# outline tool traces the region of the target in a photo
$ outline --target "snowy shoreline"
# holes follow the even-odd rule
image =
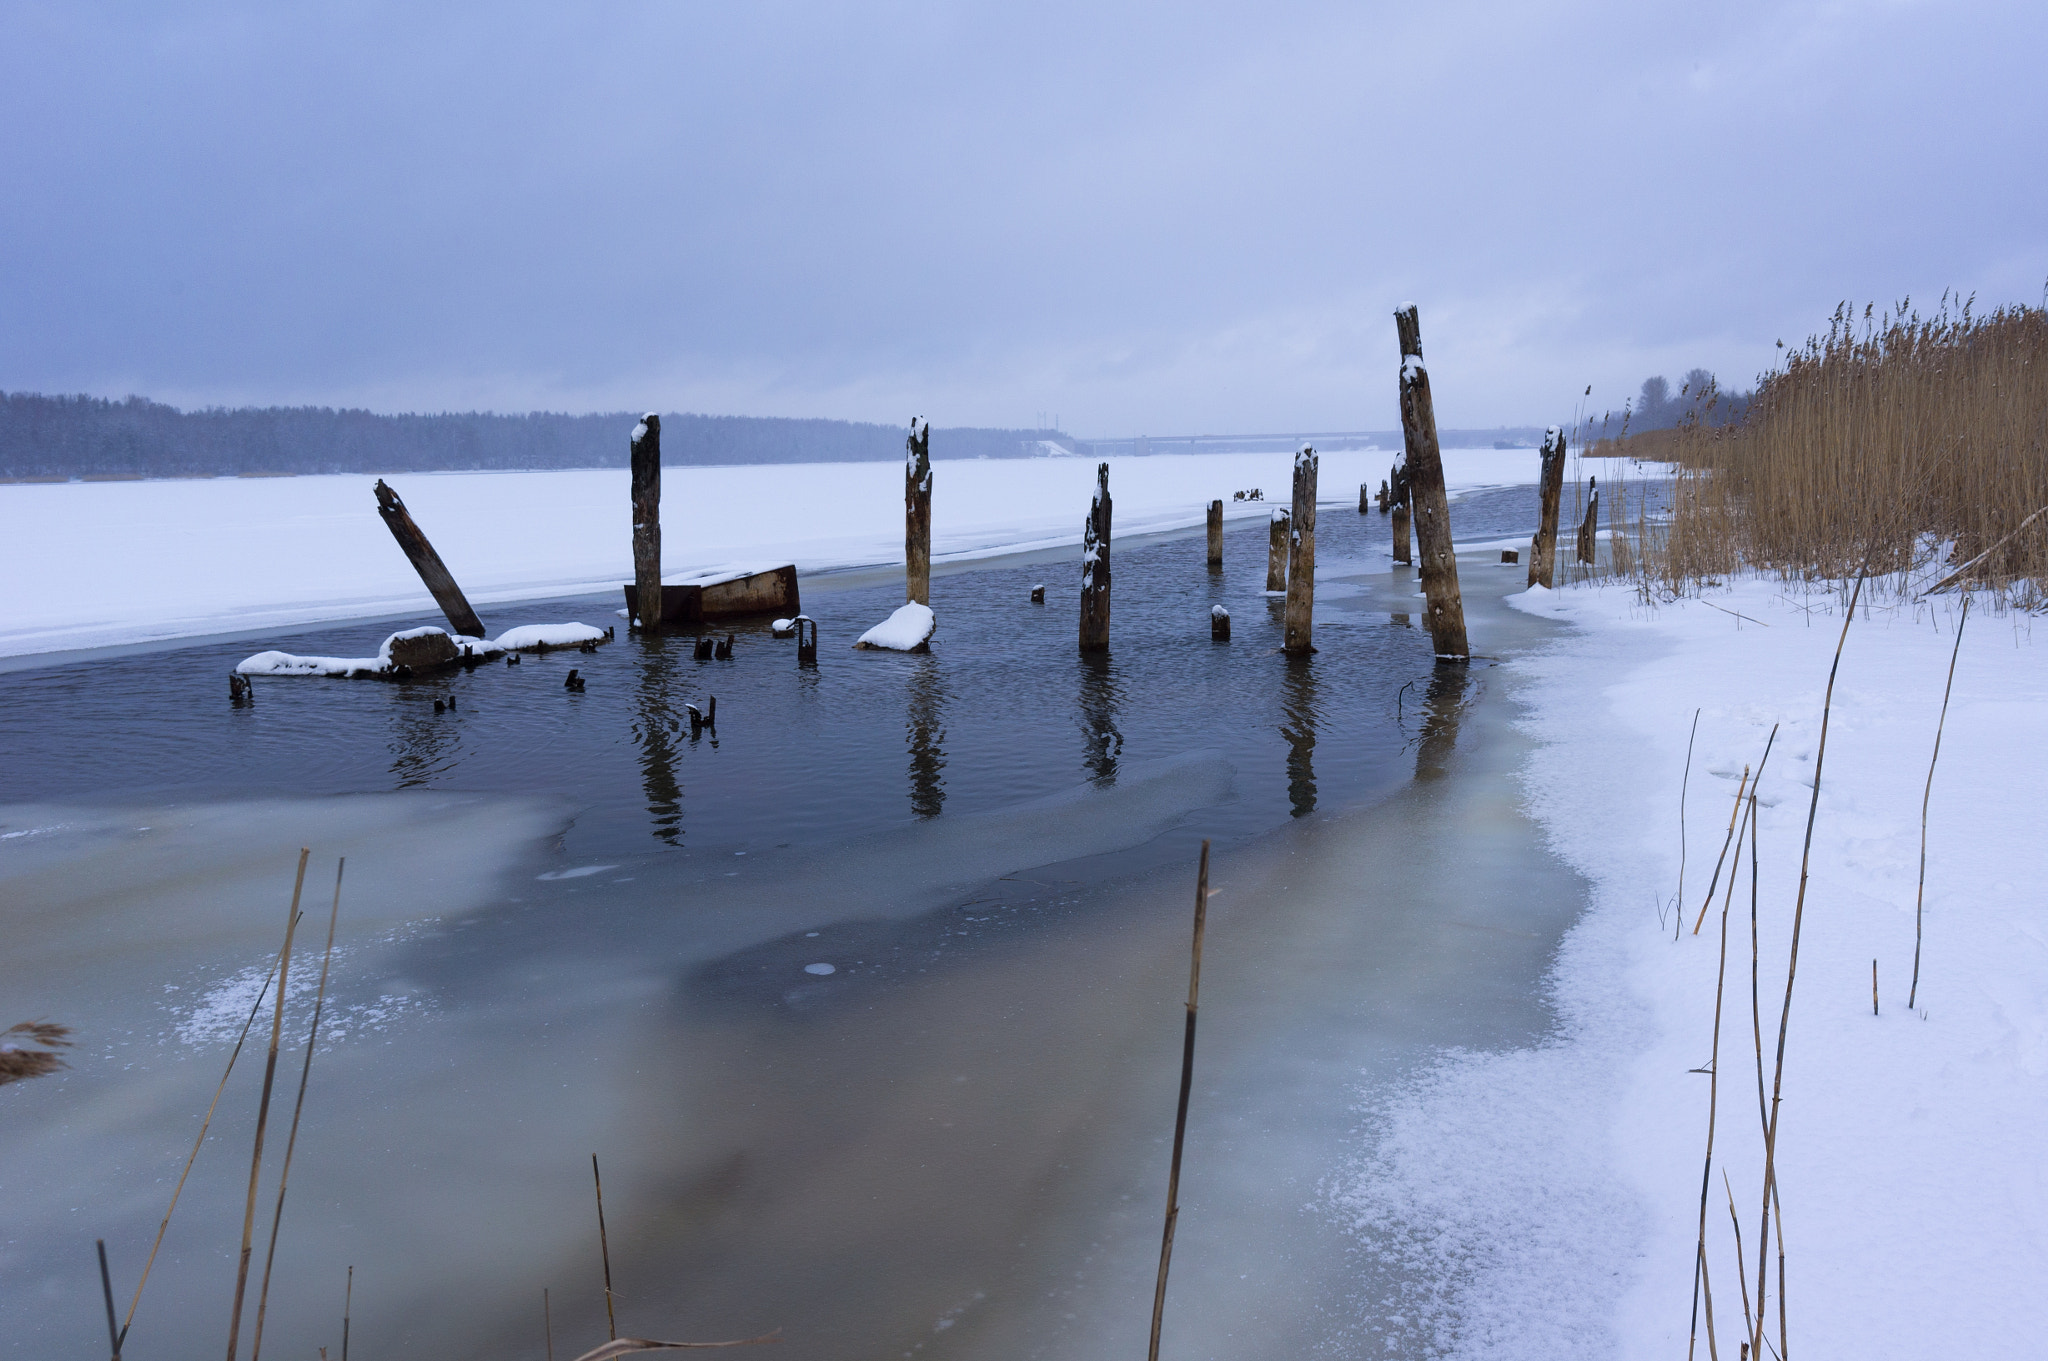
[[[1762,1034],[1762,1089],[1770,1086],[1825,688],[1846,598],[1774,581],[1740,580],[1702,600],[1648,605],[1620,582],[1514,596],[1514,606],[1573,626],[1555,643],[1510,662],[1529,679],[1527,729],[1541,744],[1524,772],[1525,800],[1559,856],[1593,885],[1586,914],[1564,939],[1550,980],[1559,1032],[1534,1050],[1449,1054],[1413,1088],[1371,1103],[1360,1161],[1331,1185],[1331,1206],[1366,1241],[1442,1281],[1443,1294],[1420,1308],[1447,1355],[1538,1358],[1585,1348],[1628,1356],[1681,1354],[1690,1332],[1722,912],[1732,882],[1707,1243],[1720,1352],[1733,1355],[1756,1282],[1763,1149],[1756,1034]],[[2041,914],[2048,788],[2048,692],[2025,615],[1973,609],[1962,642],[1928,813],[1925,939],[1916,1010],[1908,1012],[1922,800],[1961,601],[1945,597],[1861,608],[1846,637],[1829,726],[1786,1053],[1777,1164],[1785,1224],[1789,1344],[1807,1356],[2026,1355],[2048,1322],[2048,1305],[2033,1288],[2048,1258],[2048,1191],[2039,1172],[2039,1131],[2048,1125],[2048,922]],[[1755,769],[1774,724],[1781,725],[1758,791],[1759,977],[1751,1014],[1748,850],[1694,934],[1746,764]],[[1777,1345],[1777,1230],[1773,1229],[1765,1334]],[[1740,1288],[1724,1170],[1745,1235]],[[1686,785],[1684,899],[1679,904],[1681,784]]]
[[[374,512],[370,475],[227,480],[0,485],[0,575],[11,587],[0,607],[0,658],[429,613],[434,605]],[[631,577],[627,472],[615,470],[414,474],[394,483],[475,606],[617,591]],[[796,564],[805,575],[902,561],[902,488],[894,462],[668,469],[664,503],[664,576],[680,579],[767,557]],[[953,562],[1076,545],[1094,481],[1094,459],[951,461],[938,465],[934,507],[934,561]],[[1109,459],[1118,536],[1177,531],[1202,524],[1207,499],[1222,497],[1227,518],[1264,517],[1289,484],[1291,456],[1280,454],[1163,455]],[[1533,482],[1539,465],[1533,451],[1445,451],[1451,491]],[[1323,456],[1324,501],[1349,504],[1360,481],[1377,486],[1394,454],[1346,450]],[[1235,502],[1233,491],[1262,486],[1268,502]]]

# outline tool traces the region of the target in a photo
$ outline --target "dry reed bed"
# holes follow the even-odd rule
[[[1952,310],[1946,298],[1934,317],[1922,318],[1905,303],[1883,317],[1839,306],[1826,333],[1812,338],[1763,379],[1740,425],[1712,427],[1713,393],[1702,403],[1708,416],[1676,431],[1657,453],[1680,464],[1669,524],[1634,545],[1642,583],[1666,592],[1687,593],[1704,581],[1746,568],[1806,580],[1846,580],[1869,570],[1873,588],[1904,596],[1927,588],[1927,572],[1984,556],[1970,574],[1989,585],[2012,588],[2012,602],[2031,608],[2048,599],[2048,519],[2021,528],[2031,514],[2048,506],[2048,311],[2019,305],[1975,316],[1969,301]]]

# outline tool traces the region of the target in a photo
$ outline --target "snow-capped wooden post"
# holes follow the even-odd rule
[[[484,638],[483,626],[435,549],[413,520],[397,493],[380,479],[374,489],[380,516],[442,610],[456,634],[474,638]]]
[[[1221,566],[1223,561],[1223,503],[1219,498],[1209,504],[1207,515],[1207,564],[1213,568]]]
[[[1408,499],[1421,552],[1420,577],[1426,601],[1427,618],[1437,660],[1469,661],[1469,650],[1448,510],[1448,502],[1429,379],[1420,348],[1418,307],[1409,303],[1395,312],[1402,359],[1399,387],[1406,453],[1405,463]]]
[[[1109,646],[1111,602],[1111,499],[1108,483],[1109,467],[1105,461],[1098,466],[1098,481],[1084,529],[1079,640],[1079,649],[1084,652],[1106,651]]]
[[[907,441],[905,497],[906,517],[906,601],[929,605],[932,470],[929,452],[930,430],[928,420],[920,432],[914,420]]]
[[[1291,520],[1284,625],[1283,653],[1300,656],[1312,653],[1316,503],[1319,459],[1311,445],[1304,444],[1294,458]]]
[[[1566,458],[1566,438],[1559,427],[1551,426],[1546,432],[1542,448],[1539,525],[1532,545],[1527,582],[1529,586],[1553,587],[1556,545],[1563,475]]]
[[[1577,561],[1590,566],[1595,565],[1597,558],[1598,502],[1597,477],[1590,477],[1589,482],[1590,493],[1584,518],[1579,528],[1576,549]]]
[[[1276,508],[1272,513],[1269,531],[1269,553],[1267,579],[1265,590],[1271,594],[1286,590],[1289,552],[1289,529],[1290,511]]]
[[[661,537],[659,519],[660,489],[660,421],[657,413],[646,413],[632,431],[630,463],[635,581],[635,613],[643,631],[657,631],[663,622],[661,575]]]

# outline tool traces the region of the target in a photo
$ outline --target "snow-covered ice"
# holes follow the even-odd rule
[[[1534,1050],[1449,1054],[1419,1083],[1373,1100],[1361,1162],[1333,1186],[1333,1206],[1371,1243],[1442,1283],[1435,1297],[1413,1301],[1421,1331],[1454,1356],[1681,1355],[1689,1344],[1723,907],[1729,931],[1707,1243],[1720,1355],[1736,1353],[1746,1291],[1756,1295],[1765,1093],[1772,1083],[1802,845],[1820,751],[1823,692],[1842,623],[1841,597],[1775,581],[1744,580],[1695,600],[1649,605],[1621,584],[1516,595],[1518,607],[1574,626],[1554,646],[1514,663],[1533,678],[1530,729],[1543,743],[1526,771],[1526,798],[1559,854],[1594,885],[1589,910],[1561,947],[1552,978],[1560,1030]],[[2048,684],[2026,615],[1974,612],[1964,633],[1927,819],[1925,942],[1916,1007],[1909,1011],[1921,808],[1960,603],[1945,597],[1860,610],[1847,635],[1829,723],[1785,1056],[1778,1148],[1790,1348],[1810,1357],[2028,1356],[2048,1329],[2048,1187],[2039,1150],[2048,1119],[2048,838]],[[1746,765],[1754,773],[1775,724],[1776,741],[1758,785],[1758,981],[1751,997],[1748,850],[1705,901]],[[1779,1341],[1775,1226],[1767,1275],[1767,1337]],[[1737,1266],[1724,1172],[1743,1226],[1747,1268]],[[1681,899],[1680,785],[1687,784]]]
[[[10,584],[0,604],[0,656],[430,611],[432,601],[376,514],[366,475],[0,485],[0,579]],[[616,590],[631,578],[629,473],[624,469],[387,475],[474,605],[486,615],[506,601]],[[664,468],[664,574],[674,580],[762,561],[794,562],[804,572],[903,560],[900,465],[890,462]],[[934,472],[934,558],[940,561],[1078,543],[1098,460],[1065,458],[937,461]],[[1291,454],[1152,455],[1111,459],[1119,535],[1199,526],[1209,500],[1242,486],[1287,484]],[[1452,490],[1534,481],[1540,462],[1530,451],[1446,451],[1446,473]],[[1322,455],[1333,500],[1349,501],[1347,485],[1383,479],[1394,452],[1358,451]],[[1261,515],[1268,505],[1224,500],[1226,516]]]

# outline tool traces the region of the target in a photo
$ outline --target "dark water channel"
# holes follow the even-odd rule
[[[1409,1067],[1442,1046],[1524,1043],[1549,1024],[1536,983],[1578,896],[1515,810],[1513,713],[1483,658],[1468,673],[1434,669],[1408,574],[1387,569],[1388,520],[1333,503],[1320,508],[1316,656],[1281,657],[1279,601],[1264,595],[1265,523],[1231,530],[1221,573],[1206,569],[1199,534],[1117,546],[1112,654],[1076,656],[1077,568],[1072,551],[943,572],[933,585],[940,630],[930,657],[852,651],[851,640],[902,601],[892,572],[805,581],[823,644],[814,670],[762,626],[739,631],[732,661],[693,661],[688,637],[637,639],[414,683],[260,680],[253,707],[229,707],[225,673],[256,645],[224,641],[0,674],[0,805],[333,810],[323,796],[408,794],[437,884],[463,874],[464,837],[435,818],[544,825],[453,920],[362,946],[335,980],[338,1014],[367,1015],[396,992],[432,1003],[375,1047],[340,1044],[315,1072],[330,1104],[308,1116],[304,1203],[281,1255],[275,1326],[296,1356],[334,1342],[340,1271],[358,1263],[356,1349],[366,1355],[541,1356],[540,1289],[549,1287],[560,1356],[604,1337],[587,1158],[602,1152],[622,1331],[707,1338],[784,1326],[789,1357],[1090,1356],[1142,1347],[1171,1119],[1196,843],[1216,843],[1215,971],[1170,1330],[1184,1356],[1381,1355],[1355,1313],[1385,1288],[1309,1204],[1341,1154],[1360,1073]],[[134,1050],[43,1085],[16,1105],[59,1186],[0,1254],[0,1308],[21,1318],[0,1356],[89,1356],[98,1281],[29,1262],[72,1251],[87,1203],[131,1271],[224,1048],[147,1041],[150,1000],[126,1019]],[[39,1006],[123,980],[138,993],[198,986],[264,958],[243,942],[73,974],[23,967],[18,991]],[[167,1269],[151,1357],[211,1354],[221,1252],[188,1244]],[[1462,563],[1480,650],[1528,642],[1542,627],[1497,605],[1523,578],[1489,551]],[[1526,537],[1536,501],[1528,487],[1469,494],[1452,507],[1461,542]],[[307,630],[270,643],[298,653],[359,656],[421,618]],[[195,1188],[190,1234],[228,1237],[239,1220],[228,1117],[213,1189]],[[1425,901],[1416,847],[1455,828],[1469,856],[1454,904]],[[613,599],[498,606],[487,623],[612,622]],[[114,873],[84,859],[44,866],[46,884]],[[717,730],[693,736],[683,706],[715,696]],[[1212,605],[1232,611],[1234,641],[1209,641]]]

